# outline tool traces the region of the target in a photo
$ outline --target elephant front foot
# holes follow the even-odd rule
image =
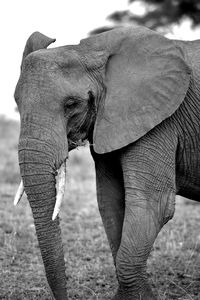
[[[145,289],[144,291],[135,293],[135,291],[128,290],[121,288],[118,289],[117,293],[112,300],[157,300],[157,298],[153,293],[151,288],[148,284]]]

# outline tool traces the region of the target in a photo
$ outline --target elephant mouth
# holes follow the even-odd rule
[[[56,182],[56,200],[52,217],[52,221],[53,219],[54,221],[59,213],[61,207],[62,201],[64,197],[65,188],[66,176],[66,170],[67,158],[61,165],[57,171]],[[14,205],[17,205],[21,199],[24,192],[24,187],[22,179],[21,181],[17,191],[16,195],[14,199]]]

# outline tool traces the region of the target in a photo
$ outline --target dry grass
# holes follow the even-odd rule
[[[100,300],[111,299],[117,286],[112,259],[96,203],[94,166],[87,149],[74,151],[70,158],[70,165],[68,175],[68,185],[61,215],[62,230],[69,288],[69,299],[96,299]],[[45,277],[35,234],[31,212],[25,196],[17,207],[13,207],[13,197],[20,179],[17,161],[17,143],[19,128],[19,124],[1,119],[0,124],[0,206],[0,299],[26,300],[41,299],[51,299]],[[181,300],[200,299],[200,256],[200,236],[199,232],[200,216],[200,206],[190,203],[186,205],[179,200],[177,205],[175,218],[167,224],[158,237],[148,263],[148,270],[151,275],[151,281],[158,291],[160,300],[168,300],[177,299]]]

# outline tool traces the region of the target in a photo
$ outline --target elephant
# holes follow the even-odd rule
[[[97,199],[99,210],[112,253],[118,284],[113,300],[156,300],[157,296],[148,281],[146,263],[156,238],[162,227],[173,217],[175,209],[175,196],[179,195],[199,201],[200,195],[200,41],[182,41],[169,39],[145,27],[136,25],[128,27],[119,27],[106,32],[84,38],[79,44],[48,48],[55,40],[35,31],[27,40],[23,54],[20,77],[15,90],[15,100],[19,110],[21,123],[18,150],[19,166],[22,180],[15,199],[16,204],[25,190],[32,211],[36,232],[48,282],[55,300],[67,300],[67,283],[59,217],[65,184],[66,163],[70,151],[88,142],[95,166],[96,176]]]

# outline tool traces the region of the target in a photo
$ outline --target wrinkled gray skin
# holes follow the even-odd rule
[[[91,145],[91,153],[95,163],[97,183],[97,195],[99,208],[114,260],[119,287],[113,300],[148,300],[157,299],[148,283],[146,271],[146,262],[156,237],[162,227],[174,214],[175,195],[178,194],[196,200],[200,198],[200,136],[199,127],[200,123],[199,82],[200,59],[199,42],[174,42],[184,55],[186,64],[192,71],[190,86],[180,106],[167,118],[136,140],[108,153],[100,154]],[[59,216],[52,222],[52,215],[55,203],[55,179],[56,171],[68,156],[68,152],[74,148],[79,142],[87,139],[93,144],[93,133],[95,121],[100,109],[100,103],[105,100],[106,89],[104,80],[107,72],[106,65],[110,55],[105,58],[101,52],[85,54],[82,44],[50,49],[46,49],[48,45],[55,41],[35,32],[29,39],[24,52],[20,78],[16,87],[15,96],[21,118],[21,129],[19,141],[19,162],[21,174],[33,215],[38,239],[48,282],[56,300],[67,299],[65,267],[59,220]],[[109,44],[109,38],[105,43]]]

